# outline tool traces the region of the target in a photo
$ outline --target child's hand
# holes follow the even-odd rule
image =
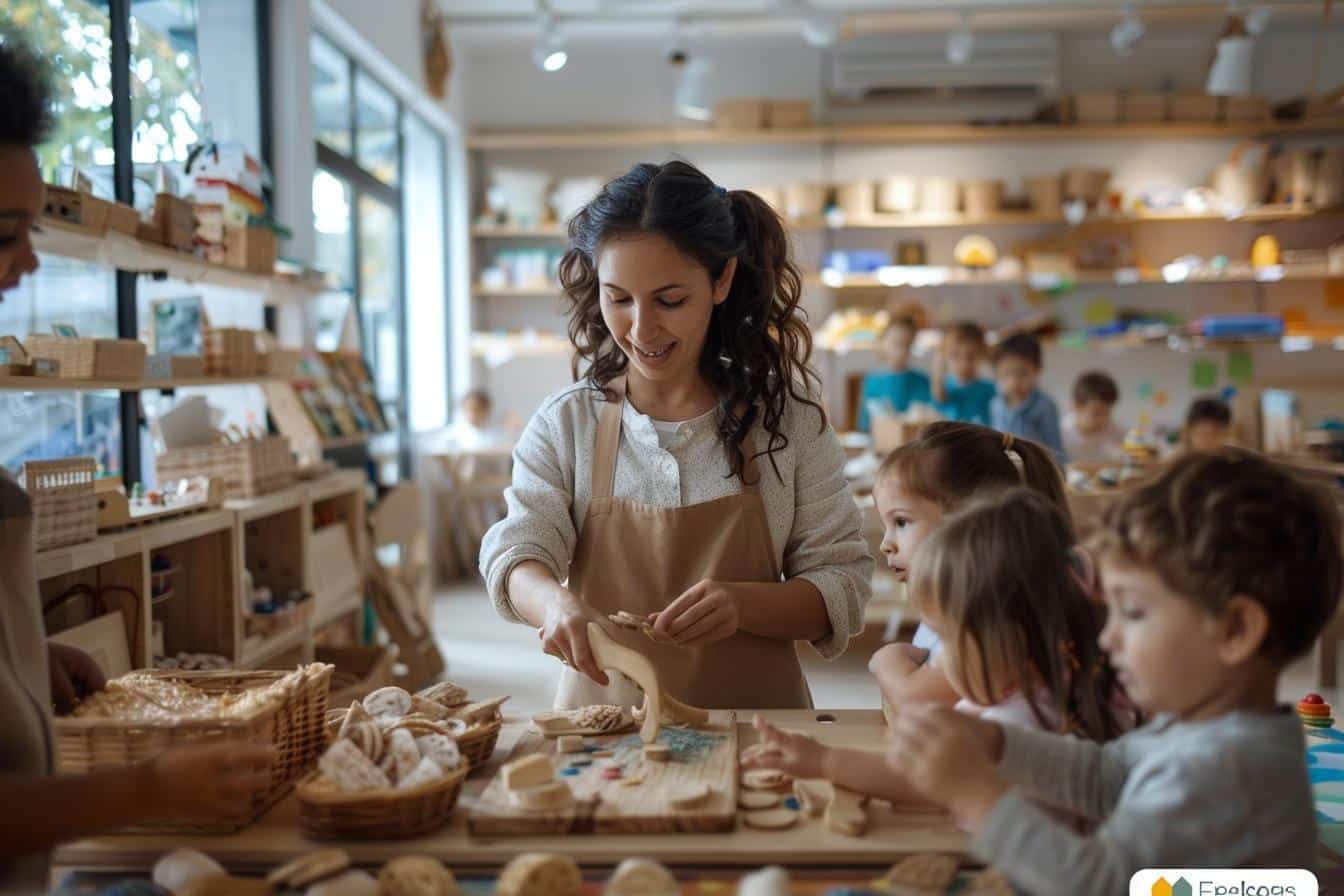
[[[167,819],[204,818],[213,819],[242,817],[250,810],[253,793],[268,784],[276,754],[272,747],[240,742],[227,742],[201,746],[186,746],[167,750],[144,765],[146,798],[151,806],[153,817]]]
[[[880,681],[886,679],[903,679],[921,667],[928,659],[929,651],[907,643],[894,643],[885,645],[876,651],[869,660],[868,667],[871,674]]]
[[[944,706],[925,705],[907,708],[897,717],[888,736],[886,756],[888,767],[903,776],[925,797],[948,808],[956,817],[974,828],[1007,790],[996,770],[990,747],[994,735],[977,729],[985,725],[995,726]]]
[[[769,724],[758,714],[753,718],[753,724],[761,739],[759,744],[745,753],[742,760],[743,769],[762,768],[778,769],[796,778],[813,779],[828,777],[825,767],[828,748],[809,736],[781,730]]]

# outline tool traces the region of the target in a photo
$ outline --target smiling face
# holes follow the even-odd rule
[[[880,547],[889,569],[899,581],[906,581],[917,548],[935,529],[946,514],[940,505],[923,497],[904,492],[896,476],[885,476],[874,486],[874,498],[884,526],[884,534]]]
[[[727,299],[736,265],[732,259],[716,283],[707,269],[682,253],[664,237],[643,233],[615,236],[603,245],[596,259],[602,316],[610,334],[630,361],[630,375],[661,383],[681,383],[699,375],[699,363],[714,307]]]
[[[37,270],[39,262],[31,242],[31,231],[40,214],[44,200],[44,187],[33,152],[28,147],[15,144],[0,144],[0,294],[16,287],[23,276]]]

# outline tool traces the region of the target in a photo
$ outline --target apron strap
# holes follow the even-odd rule
[[[609,382],[608,387],[617,394],[616,400],[606,402],[602,408],[595,438],[594,457],[592,471],[592,498],[597,499],[613,498],[617,458],[620,439],[623,411],[626,401],[626,381],[624,376]]]

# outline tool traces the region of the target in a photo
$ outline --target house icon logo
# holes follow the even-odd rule
[[[1177,877],[1174,882],[1169,882],[1164,876],[1159,876],[1151,888],[1151,896],[1193,896],[1193,887],[1185,877]]]
[[[1129,896],[1319,896],[1319,883],[1312,872],[1304,869],[1222,869],[1148,868],[1136,872],[1130,879]]]

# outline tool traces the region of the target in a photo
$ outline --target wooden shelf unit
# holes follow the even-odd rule
[[[1323,282],[1344,279],[1344,273],[1333,273],[1322,267],[1277,269],[1215,276],[1199,273],[1184,278],[1168,279],[1159,272],[1150,272],[1128,269],[1122,272],[1100,271],[1081,271],[1072,277],[1019,275],[1010,277],[997,276],[991,271],[982,272],[960,268],[936,266],[924,266],[910,269],[922,278],[920,283],[884,281],[880,274],[825,274],[808,278],[808,284],[836,290],[882,290],[896,288],[930,288],[942,286],[1028,286],[1039,289],[1052,289],[1071,284],[1079,286],[1178,285],[1182,286],[1204,284],[1214,285],[1289,282]],[[926,283],[923,278],[934,278]]]
[[[562,296],[561,287],[557,284],[544,286],[506,287],[498,288],[489,288],[477,285],[473,291],[473,297],[479,299],[504,298],[516,297],[527,298],[553,298],[558,299]]]
[[[1344,134],[1344,125],[1329,120],[1317,122],[1266,123],[1038,124],[976,125],[938,124],[820,124],[804,128],[771,130],[767,129],[663,128],[624,130],[571,128],[566,130],[506,131],[482,131],[468,137],[469,150],[603,149],[657,146],[726,145],[921,143],[930,144],[958,144],[1000,142],[1135,140],[1174,140],[1307,137]]]
[[[195,377],[166,380],[94,380],[54,377],[0,375],[0,390],[33,392],[40,391],[151,391],[156,390],[167,391],[191,387],[258,385],[282,381],[276,378],[266,377]]]
[[[251,570],[256,584],[311,590],[314,577],[309,554],[314,506],[322,506],[322,516],[347,526],[356,562],[362,567],[367,555],[365,526],[366,476],[361,470],[344,470],[255,500],[226,502],[224,509],[188,515],[120,532],[106,533],[89,542],[37,553],[35,563],[42,598],[50,599],[81,583],[96,590],[109,585],[126,586],[139,594],[139,627],[130,662],[136,669],[151,666],[151,620],[164,623],[166,652],[216,653],[230,658],[238,668],[256,668],[265,663],[280,669],[312,657],[315,628],[320,627],[315,617],[262,643],[244,641],[242,609],[243,568]],[[161,552],[176,566],[173,597],[157,605],[151,605],[150,559]],[[340,607],[323,625],[363,609],[363,600]],[[87,620],[72,616],[56,620],[57,631]]]

